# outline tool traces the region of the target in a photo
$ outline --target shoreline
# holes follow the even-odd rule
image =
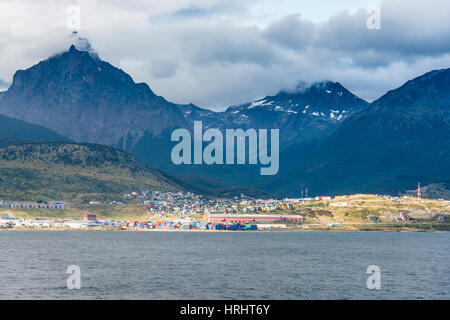
[[[168,232],[175,233],[179,232],[190,233],[257,233],[265,232],[263,233],[272,232],[389,232],[396,233],[400,232],[407,233],[446,233],[450,231],[444,230],[409,229],[403,228],[399,230],[385,229],[373,229],[369,230],[353,229],[303,229],[287,228],[268,230],[254,230],[244,231],[222,230],[185,230],[179,229],[175,230],[161,229],[127,229],[105,228],[33,228],[27,227],[29,228],[20,227],[22,228],[0,228],[0,232],[13,231],[86,231],[91,232],[95,231],[102,232]]]

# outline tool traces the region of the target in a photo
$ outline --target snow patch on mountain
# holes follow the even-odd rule
[[[271,105],[274,102],[267,102],[267,100],[265,99],[257,101],[256,101],[251,104],[248,108],[249,109],[255,108],[255,107]]]

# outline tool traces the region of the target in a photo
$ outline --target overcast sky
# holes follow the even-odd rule
[[[0,0],[0,88],[7,88],[16,70],[27,68],[52,55],[69,49],[71,31],[68,24],[73,16],[66,11],[70,5],[77,5],[81,10],[80,36],[87,37],[100,57],[127,72],[138,82],[147,82],[156,93],[175,103],[193,103],[216,110],[273,94],[282,89],[291,89],[300,81],[310,82],[324,80],[338,81],[360,97],[370,101],[410,79],[433,69],[450,67],[450,0],[339,0],[126,0]],[[368,29],[367,24],[370,14],[367,10],[369,5],[379,5],[381,15],[381,29]]]

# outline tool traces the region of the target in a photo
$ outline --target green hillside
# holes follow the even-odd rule
[[[29,200],[79,200],[83,201],[94,200],[119,200],[126,192],[146,190],[177,191],[181,189],[176,183],[159,171],[147,167],[138,161],[131,155],[120,150],[101,145],[89,144],[55,143],[35,143],[9,146],[0,148],[0,199]]]

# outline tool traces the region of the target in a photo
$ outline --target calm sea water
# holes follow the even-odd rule
[[[312,232],[246,232],[230,233],[59,231],[0,231],[0,299],[245,299],[450,299],[450,233]],[[367,277],[366,270],[369,265],[378,265],[381,270],[381,290],[369,290],[366,285]],[[78,265],[81,269],[81,290],[68,290],[66,286],[68,265]]]

